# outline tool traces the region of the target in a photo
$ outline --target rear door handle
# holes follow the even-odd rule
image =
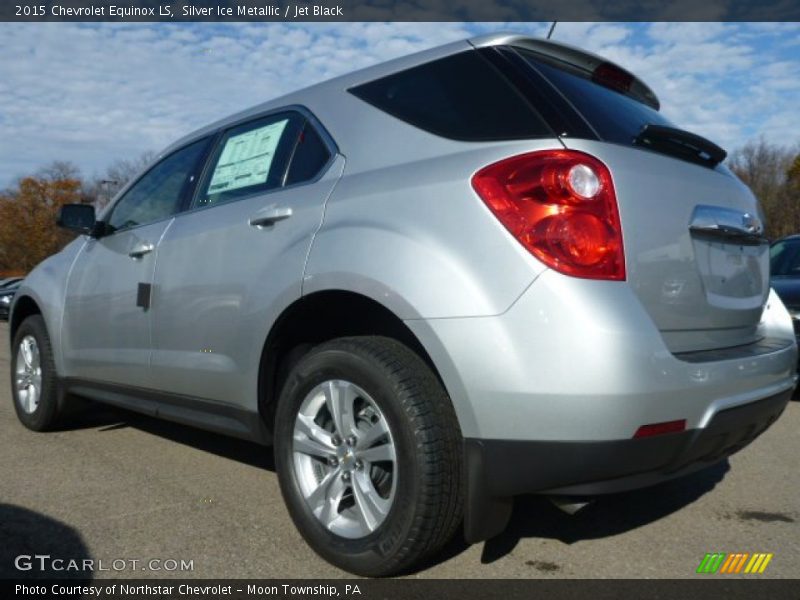
[[[760,245],[769,242],[763,235],[764,229],[761,220],[757,217],[748,213],[721,207],[700,205],[695,208],[689,228],[693,235],[741,245]]]
[[[146,242],[141,242],[132,247],[134,248],[129,251],[128,255],[130,258],[137,259],[141,258],[145,255],[153,251],[155,247],[152,243]]]
[[[263,209],[250,218],[249,223],[252,226],[261,228],[272,225],[277,222],[288,218],[292,216],[293,212],[290,207],[279,207],[271,206]]]

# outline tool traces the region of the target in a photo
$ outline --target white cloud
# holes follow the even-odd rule
[[[147,150],[159,150],[180,135],[226,115],[295,89],[368,65],[470,35],[461,24],[376,24],[356,23],[332,26],[291,26],[279,24],[251,24],[239,26],[122,25],[28,24],[0,24],[5,50],[0,67],[0,187],[52,160],[72,160],[89,173],[99,170],[116,158],[132,158]]]
[[[220,117],[284,93],[363,66],[478,33],[511,29],[542,37],[550,25],[545,23],[514,24],[404,23],[185,25],[153,24],[4,24],[0,24],[4,53],[0,65],[0,187],[52,160],[71,159],[90,175],[117,158],[132,158],[146,150],[157,150],[183,134]],[[795,115],[800,82],[798,24],[664,23],[653,24],[559,23],[553,38],[594,51],[626,67],[644,79],[660,96],[665,114],[681,125],[707,136],[731,149],[762,133],[793,143],[800,138],[800,124]]]
[[[763,134],[780,143],[793,144],[800,140],[800,123],[795,116],[800,80],[799,52],[795,44],[799,31],[796,24],[683,23],[656,23],[646,26],[579,23],[559,25],[556,38],[573,43],[606,57],[630,70],[651,86],[660,98],[664,114],[678,125],[710,138],[730,151],[742,145],[749,139]],[[630,33],[616,41],[606,30],[611,27],[623,27]]]
[[[649,28],[649,34],[652,38],[663,42],[682,43],[689,43],[700,42],[708,40],[724,34],[727,26],[723,23],[706,22],[700,23],[678,22],[661,22],[653,23]]]

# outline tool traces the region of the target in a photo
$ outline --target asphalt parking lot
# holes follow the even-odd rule
[[[198,578],[332,578],[349,576],[316,557],[296,532],[283,505],[269,449],[118,410],[100,408],[63,431],[37,435],[17,423],[10,395],[7,324],[0,325],[0,578],[26,575],[13,569],[14,557],[23,554],[47,554],[66,558],[102,560],[107,567],[122,559],[126,567],[94,574],[98,577],[163,577],[165,570],[140,570],[146,561],[192,561],[193,570],[168,575]],[[765,573],[754,577],[793,578],[800,576],[800,402],[794,400],[777,424],[749,447],[716,468],[650,489],[602,498],[574,516],[565,515],[541,497],[518,498],[509,530],[496,540],[468,547],[457,539],[436,560],[408,576],[426,578],[691,578],[706,552],[769,552],[775,554]]]

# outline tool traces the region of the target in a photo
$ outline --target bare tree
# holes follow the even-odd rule
[[[106,169],[106,179],[116,182],[116,189],[113,189],[114,193],[120,189],[154,160],[156,156],[154,152],[150,151],[146,151],[138,157],[134,159],[120,159],[115,161]]]
[[[132,179],[136,176],[155,159],[155,152],[147,151],[133,159],[119,159],[110,164],[100,176],[96,176],[86,184],[86,193],[93,198],[96,208],[102,208]]]
[[[46,181],[81,180],[81,175],[80,169],[74,163],[67,161],[54,161],[40,169],[34,176]]]
[[[731,169],[753,192],[760,201],[766,216],[768,233],[773,239],[793,233],[800,233],[800,159],[799,150],[769,143],[763,137],[758,140],[749,142],[732,153],[728,163]]]

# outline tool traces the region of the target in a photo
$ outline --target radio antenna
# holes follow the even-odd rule
[[[553,22],[550,28],[546,39],[550,39],[555,29],[556,25],[558,21],[553,21]]]

